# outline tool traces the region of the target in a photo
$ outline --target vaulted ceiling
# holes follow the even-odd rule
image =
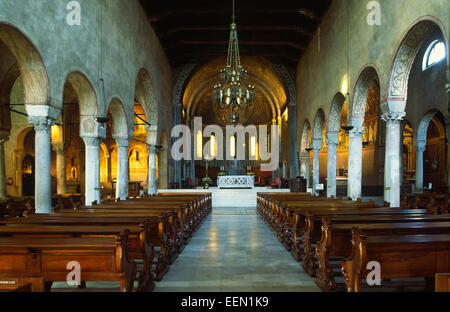
[[[304,51],[311,40],[323,16],[330,6],[332,0],[278,0],[274,1],[260,0],[242,0],[236,2],[236,18],[241,56],[262,56],[274,61],[284,63],[287,67],[295,68]],[[225,55],[227,50],[232,11],[232,0],[174,0],[158,1],[140,0],[156,33],[160,40],[173,67],[178,67],[192,60],[202,60]]]
[[[259,125],[269,123],[283,112],[287,103],[286,86],[279,72],[272,63],[263,57],[255,57],[243,56],[242,61],[249,74],[248,81],[255,86],[255,99],[253,108],[248,119],[244,124],[250,124]],[[183,97],[183,105],[186,115],[191,118],[197,116],[202,116],[204,124],[223,124],[215,115],[212,108],[213,106],[212,94],[214,85],[220,82],[219,70],[224,66],[224,57],[220,58],[215,58],[204,64],[191,76],[185,90]]]

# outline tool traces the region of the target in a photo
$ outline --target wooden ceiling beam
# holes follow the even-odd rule
[[[306,46],[297,44],[287,41],[255,41],[239,41],[239,46],[286,46],[302,51],[306,50]],[[227,47],[229,42],[227,41],[212,41],[190,40],[181,40],[176,43],[166,48],[168,51],[173,49],[179,46],[192,45],[202,45],[213,46],[215,45],[220,46]]]
[[[303,27],[295,25],[270,25],[272,26],[262,25],[242,26],[238,25],[238,31],[264,32],[271,32],[275,31],[277,32],[281,31],[288,32],[294,32],[294,33],[309,37],[313,37],[314,33],[310,31]],[[228,25],[217,26],[203,25],[197,26],[181,26],[173,28],[165,32],[158,33],[159,38],[165,38],[165,37],[184,32],[200,32],[221,31],[226,32],[230,29]]]

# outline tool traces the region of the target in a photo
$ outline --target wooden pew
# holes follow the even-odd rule
[[[166,233],[167,219],[166,215],[148,216],[150,215],[140,216],[136,215],[132,216],[118,214],[112,215],[98,215],[88,214],[73,216],[69,216],[66,214],[41,214],[30,216],[26,218],[12,219],[6,219],[0,220],[0,227],[13,224],[16,225],[31,225],[72,226],[76,225],[85,227],[92,226],[97,226],[101,227],[108,226],[116,226],[125,228],[140,227],[147,225],[147,227],[144,231],[146,234],[146,239],[149,243],[143,246],[153,245],[153,250],[154,260],[150,263],[156,267],[152,271],[155,275],[155,280],[160,281],[169,269],[169,265],[174,258],[173,254],[176,253],[175,247],[170,242]],[[151,254],[151,250],[144,251],[147,256]]]
[[[0,278],[20,278],[27,277],[31,274],[35,277],[42,277],[47,284],[56,281],[66,281],[68,273],[67,264],[73,261],[78,261],[81,266],[81,282],[94,281],[119,281],[121,291],[133,291],[133,285],[136,275],[136,262],[128,260],[128,232],[124,231],[121,235],[114,238],[32,238],[4,237],[0,238]]]
[[[389,235],[381,236],[363,235],[356,227],[352,231],[352,248],[351,255],[342,262],[342,270],[348,292],[357,292],[361,291],[361,279],[366,277],[369,272],[366,267],[369,262],[376,261],[381,265],[381,279],[404,278],[434,278],[436,273],[450,271],[450,235],[445,234],[407,235]]]
[[[130,259],[134,260],[138,259],[143,260],[142,269],[139,275],[139,282],[138,291],[153,291],[155,285],[154,280],[152,266],[155,254],[155,251],[151,241],[152,221],[151,219],[147,219],[142,225],[136,225],[120,226],[114,225],[110,226],[78,225],[51,226],[43,224],[19,225],[8,225],[0,226],[0,237],[43,238],[100,237],[115,237],[121,234],[124,230],[128,230],[128,254]]]
[[[437,273],[435,279],[435,291],[438,292],[450,292],[450,273]]]
[[[0,278],[0,292],[44,292],[45,290],[44,283],[44,279],[41,277],[24,277],[12,278],[14,277],[6,278]]]
[[[387,221],[400,219],[404,220],[414,221],[423,216],[427,216],[428,215],[425,210],[405,210],[397,208],[346,208],[337,210],[333,209],[318,209],[304,211],[305,219],[305,224],[302,232],[301,233],[301,245],[297,243],[294,249],[298,252],[297,257],[302,257],[302,264],[307,273],[314,278],[316,266],[314,248],[313,244],[320,240],[322,234],[320,224],[321,226],[322,218],[327,216],[331,218],[336,217],[344,218],[349,217],[350,220],[354,220],[355,216],[364,218],[363,223],[367,222],[372,223],[377,221],[379,217],[383,217],[386,223],[386,217],[391,217]],[[295,233],[296,242],[298,242],[299,233]],[[301,248],[304,250],[299,250]]]
[[[33,214],[35,211],[32,200],[29,198],[12,198],[8,199],[6,208],[8,212],[8,216],[15,217],[21,217],[28,214]]]
[[[344,258],[350,256],[352,245],[351,241],[352,235],[352,230],[355,226],[365,233],[372,235],[400,235],[423,234],[450,234],[450,221],[438,222],[407,222],[412,220],[405,217],[403,220],[395,220],[402,222],[380,223],[375,218],[374,223],[355,223],[359,221],[354,219],[349,223],[340,223],[334,224],[329,217],[322,217],[322,236],[320,241],[316,245],[316,252],[318,263],[317,277],[315,282],[323,291],[332,291],[336,289],[336,284],[333,269],[329,264],[330,257],[339,258]],[[361,220],[366,219],[361,216]]]

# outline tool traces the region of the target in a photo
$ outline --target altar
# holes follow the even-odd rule
[[[222,189],[225,188],[246,189],[253,189],[254,187],[254,176],[250,175],[229,175],[225,176],[218,176],[217,179],[217,184],[218,188]]]

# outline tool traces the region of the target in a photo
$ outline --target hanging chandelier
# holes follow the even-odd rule
[[[235,21],[235,17],[234,0],[233,1],[233,7],[232,22],[230,28],[230,35],[226,67],[220,70],[220,77],[222,82],[214,86],[213,98],[214,102],[214,112],[217,118],[226,124],[232,123],[245,122],[251,114],[251,110],[254,106],[253,103],[255,96],[255,87],[250,84],[246,84],[246,80],[248,72],[241,65],[239,51],[237,31],[237,25]]]

